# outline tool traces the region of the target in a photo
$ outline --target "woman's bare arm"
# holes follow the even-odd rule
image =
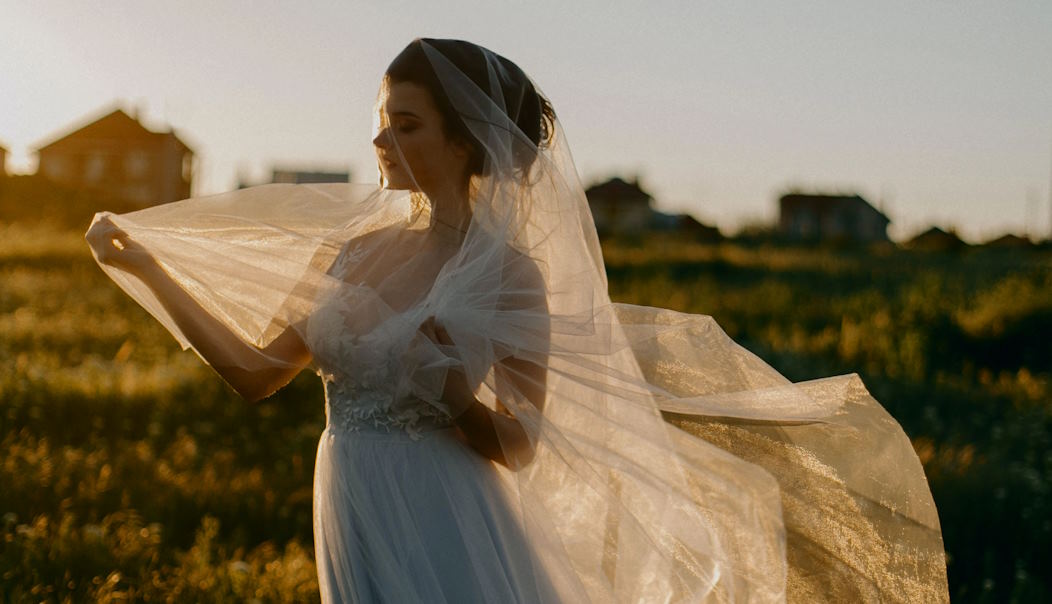
[[[508,412],[503,402],[498,397],[496,410],[492,410],[478,400],[466,383],[448,388],[443,398],[454,404],[467,405],[467,410],[457,417],[456,423],[468,444],[482,455],[513,470],[521,469],[532,460],[534,453],[534,444],[520,421]],[[497,363],[495,370],[497,380],[502,380],[527,398],[530,403],[541,410],[545,402],[547,369],[534,363],[514,358],[507,358]],[[448,379],[452,378],[455,382],[462,379],[463,373],[452,370]]]
[[[543,410],[547,394],[547,359],[529,361],[514,357],[507,357],[498,361],[494,366],[497,389],[497,410],[491,409],[479,401],[462,371],[453,368],[448,372],[442,399],[450,409],[467,409],[457,416],[456,423],[466,442],[482,455],[513,470],[521,469],[532,460],[535,450],[527,430],[517,418],[508,411],[502,397],[511,398],[509,390],[522,396],[539,411]],[[501,308],[506,311],[520,311],[530,313],[538,320],[537,333],[546,333],[548,328],[548,308],[543,277],[532,260],[525,256],[518,255],[513,258],[511,266],[518,270],[507,272],[517,275],[507,285],[509,293],[514,293]],[[446,331],[432,317],[421,326],[421,331],[434,342],[447,346],[455,345]]]
[[[107,218],[102,218],[93,225],[86,237],[91,242],[101,262],[121,268],[137,276],[151,289],[187,339],[220,376],[244,398],[254,402],[267,396],[286,384],[310,362],[312,356],[298,333],[293,328],[287,328],[266,347],[261,349],[246,343],[210,314],[169,276],[150,254]],[[244,369],[245,365],[259,365],[262,369],[254,370]]]

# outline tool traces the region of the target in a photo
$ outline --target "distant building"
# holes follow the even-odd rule
[[[636,236],[649,232],[659,232],[674,233],[701,240],[712,241],[722,239],[722,235],[716,227],[703,224],[691,216],[684,214],[668,214],[654,210],[651,206],[653,198],[639,186],[638,181],[629,182],[616,177],[590,187],[585,192],[597,231],[599,235]]]
[[[271,174],[270,183],[299,184],[322,183],[350,183],[350,171],[302,170],[279,168],[273,168]],[[253,182],[239,177],[238,188],[241,189],[265,183]]]
[[[798,240],[829,240],[850,241],[863,243],[888,241],[887,230],[890,219],[858,195],[847,196],[791,193],[779,198],[779,230],[783,236]]]
[[[652,228],[655,213],[651,208],[652,197],[640,188],[637,181],[630,183],[616,177],[602,183],[591,186],[585,192],[597,231],[601,235],[633,235],[640,234]]]
[[[6,156],[8,152],[6,148],[0,145],[0,177],[3,177],[7,175],[6,166]]]
[[[90,192],[101,197],[147,206],[179,200],[190,196],[193,172],[193,151],[170,130],[159,132],[148,130],[138,120],[117,109],[38,148],[39,164],[37,173],[60,185]]]
[[[723,239],[723,235],[716,226],[704,224],[690,215],[683,214],[675,216],[677,219],[675,229],[679,232],[692,238],[701,241],[719,241]]]
[[[334,172],[330,171],[313,171],[274,169],[272,172],[272,183],[285,183],[296,184],[319,183],[345,183],[350,182],[350,173],[347,171]]]
[[[947,232],[936,226],[933,226],[923,232],[916,235],[904,243],[905,248],[923,251],[954,251],[962,249],[968,246],[956,233],[955,229],[951,229]]]
[[[1022,237],[1012,234],[1005,234],[983,243],[983,247],[999,249],[1028,249],[1034,247],[1034,243],[1027,237]]]

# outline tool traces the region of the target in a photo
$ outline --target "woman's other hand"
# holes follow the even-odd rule
[[[497,411],[493,410],[480,402],[467,380],[462,366],[454,366],[447,370],[442,397],[443,402],[454,414],[454,420],[467,443],[483,456],[513,470],[517,470],[529,464],[535,454],[532,442],[522,425],[506,408],[500,400],[496,401]],[[419,330],[451,358],[456,358],[455,342],[435,317],[431,316],[420,325]],[[502,366],[497,372],[506,371]]]
[[[447,331],[438,321],[435,316],[431,315],[420,325],[419,329],[424,335],[437,344],[445,346],[453,346],[454,343]]]
[[[104,264],[127,270],[134,273],[144,269],[155,263],[154,258],[136,241],[112,222],[110,215],[104,214],[95,221],[86,233],[85,238],[95,252],[99,261]]]
[[[475,402],[475,393],[468,383],[467,379],[462,367],[451,367],[447,372],[442,398],[448,404],[452,403],[451,408],[459,407],[467,401]],[[419,330],[422,334],[438,346],[442,352],[453,358],[457,359],[454,348],[455,344],[445,328],[438,321],[435,316],[430,316],[420,325]]]

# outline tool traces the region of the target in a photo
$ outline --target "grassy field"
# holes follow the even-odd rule
[[[0,551],[0,602],[53,601],[297,602],[318,600],[311,535],[311,480],[317,439],[325,421],[318,378],[306,372],[278,395],[254,406],[239,399],[192,354],[180,351],[172,338],[97,269],[77,228],[0,224]],[[874,394],[903,425],[925,465],[940,513],[949,560],[951,595],[958,601],[1036,601],[1052,597],[1052,580],[1043,564],[1052,546],[1052,343],[1052,253],[971,251],[956,255],[927,255],[888,249],[876,253],[660,241],[608,244],[605,249],[613,299],[714,315],[731,335],[795,380],[858,371]]]

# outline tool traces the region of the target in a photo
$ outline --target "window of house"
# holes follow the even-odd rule
[[[53,180],[60,181],[64,180],[67,176],[69,171],[69,159],[64,156],[51,156],[43,164],[43,170],[44,176]]]
[[[99,153],[93,153],[88,155],[84,165],[84,177],[86,182],[92,183],[100,181],[104,175],[106,167],[106,160],[105,156]]]
[[[125,171],[127,176],[137,179],[145,176],[148,174],[150,166],[149,156],[143,150],[135,150],[125,156]]]
[[[192,174],[192,163],[193,157],[191,153],[186,153],[183,155],[182,166],[182,179],[186,182],[190,182]]]

